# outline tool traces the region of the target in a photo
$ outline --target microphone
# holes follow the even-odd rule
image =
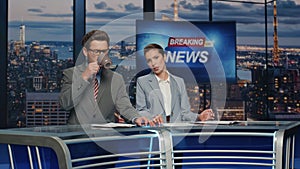
[[[98,64],[100,67],[105,67],[103,68],[108,69],[110,68],[112,64],[112,60],[107,56],[109,55],[105,55],[102,51],[101,53],[97,60]]]

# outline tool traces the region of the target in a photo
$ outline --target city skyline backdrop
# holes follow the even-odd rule
[[[26,41],[72,41],[73,29],[73,12],[72,10],[73,4],[71,0],[53,0],[49,1],[43,0],[9,0],[9,10],[8,19],[9,23],[8,36],[8,40],[19,40],[19,27],[22,23],[26,25]],[[88,0],[86,5],[87,11],[86,17],[87,25],[87,31],[94,29],[102,29],[107,30],[112,37],[112,42],[117,42],[129,36],[135,36],[135,31],[134,26],[135,20],[143,18],[142,0],[113,1],[93,0]],[[241,45],[245,44],[250,45],[264,45],[264,4],[241,3],[213,1],[213,21],[228,20],[233,20],[237,22],[237,44]],[[289,0],[285,1],[277,0],[277,8],[278,30],[279,46],[299,46],[300,34],[299,30],[300,26],[298,16],[300,16],[300,0]],[[190,21],[208,21],[208,1],[196,0],[177,0],[179,5],[179,18]],[[162,14],[166,14],[171,17],[173,16],[173,0],[155,1],[155,9],[158,15],[155,19],[160,20]],[[273,3],[269,3],[268,8],[268,44],[273,45]],[[249,0],[249,2],[263,3],[263,0],[257,0],[253,1]]]

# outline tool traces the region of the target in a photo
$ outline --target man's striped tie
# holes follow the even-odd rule
[[[94,85],[94,97],[96,101],[97,99],[97,98],[99,87],[98,81],[96,77],[95,76]]]

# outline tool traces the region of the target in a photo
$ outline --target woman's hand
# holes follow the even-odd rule
[[[198,115],[198,120],[202,121],[213,120],[215,119],[215,116],[212,110],[213,109],[207,109],[203,111],[202,110],[201,114]]]
[[[156,125],[159,125],[163,123],[164,123],[164,121],[161,114],[158,114],[160,115],[156,115],[151,121]]]

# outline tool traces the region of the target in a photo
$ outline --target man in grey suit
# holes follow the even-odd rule
[[[142,115],[148,117],[146,118],[153,119],[154,123],[172,122],[193,121],[199,120],[202,121],[214,119],[214,114],[211,109],[207,109],[199,114],[191,112],[188,97],[186,90],[185,84],[183,79],[174,75],[167,71],[165,62],[166,56],[163,49],[160,45],[156,44],[148,44],[144,49],[144,55],[146,59],[147,64],[152,71],[149,74],[142,76],[137,79],[136,92],[136,108]]]
[[[137,113],[136,109],[131,105],[125,86],[123,78],[121,75],[105,67],[106,62],[109,66],[110,60],[108,56],[110,39],[106,32],[98,30],[94,30],[89,32],[83,37],[82,42],[83,47],[82,52],[84,58],[82,63],[71,68],[64,70],[63,75],[63,83],[60,96],[60,105],[66,110],[70,111],[70,114],[68,122],[70,124],[91,124],[98,123],[115,122],[115,112],[119,112],[126,121],[126,122],[135,123],[140,126],[149,124],[149,120]],[[152,121],[149,125],[154,125]]]

